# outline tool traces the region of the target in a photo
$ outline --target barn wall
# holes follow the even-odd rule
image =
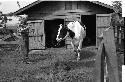
[[[111,15],[109,14],[97,14],[96,17],[96,44],[98,47],[101,41],[99,37],[100,36],[101,36],[104,31],[108,28],[110,27],[111,19]]]
[[[64,2],[54,1],[55,2],[46,1],[44,2],[43,2],[35,6],[28,10],[27,14],[29,15],[29,19],[44,19],[42,18],[52,14],[57,11],[62,10],[64,10]]]
[[[112,10],[102,6],[100,6],[89,1],[71,1],[73,2],[69,1],[44,1],[40,3],[36,5],[35,5],[30,8],[26,10],[19,14],[27,14],[29,16],[29,20],[49,20],[60,19],[64,19],[65,22],[63,23],[66,25],[71,21],[77,20],[81,21],[81,16],[84,15],[88,15],[103,14],[108,14],[114,11]],[[102,32],[102,30],[100,31],[98,31],[102,28],[99,28],[98,30],[98,25],[100,21],[98,22],[96,18],[96,34],[97,36],[101,34],[98,33]],[[68,44],[70,40],[71,39],[67,39],[66,41],[66,45],[70,47],[70,45],[68,45]],[[100,42],[96,41],[96,44]],[[104,25],[102,23],[102,26],[101,27]],[[97,38],[96,39],[97,41]]]
[[[79,9],[80,9],[84,11],[85,13],[98,14],[107,14],[113,12],[107,8],[107,10],[105,7],[97,5],[98,4],[94,4],[87,1],[79,1],[77,2],[78,8]],[[84,14],[83,13],[83,15],[84,15]]]
[[[45,39],[44,26],[44,20],[38,20],[40,21],[36,20],[38,21],[28,21],[28,23],[31,27],[29,29],[29,35],[28,33],[29,41],[29,50],[38,49],[45,49]]]
[[[102,14],[107,14],[112,12],[111,10],[107,8],[107,9],[104,7],[102,7],[96,4],[94,4],[88,1],[71,1],[73,2],[69,1],[46,1],[42,2],[36,5],[25,11],[24,11],[21,13],[19,14],[28,14],[29,16],[30,21],[32,19],[43,19],[43,18],[53,14],[57,12],[61,14],[62,13],[63,15],[65,11],[70,10],[78,10],[80,11],[76,11],[75,13],[67,13],[71,15],[72,14],[79,14],[86,15],[95,14],[99,14],[104,13]]]

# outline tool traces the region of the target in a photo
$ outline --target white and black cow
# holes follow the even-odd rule
[[[60,26],[60,28],[58,30],[58,34],[56,40],[59,42],[66,39],[68,36],[72,39],[71,44],[73,48],[74,51],[78,53],[78,57],[77,60],[81,59],[80,58],[80,54],[79,53],[82,47],[82,43],[84,39],[86,36],[86,29],[85,25],[81,25],[79,21],[76,21],[72,22],[68,22],[70,23],[66,26],[68,27],[64,27],[61,23]]]

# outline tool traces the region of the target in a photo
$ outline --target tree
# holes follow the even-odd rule
[[[116,10],[112,15],[112,25],[115,26],[124,26],[124,18],[122,16],[122,5],[121,1],[113,1],[112,6],[113,4],[113,6]]]
[[[121,1],[113,1],[112,6],[113,4],[113,7],[117,9],[116,13],[122,13],[122,5]]]
[[[113,1],[112,5],[117,8],[118,8],[118,9],[122,7],[122,5],[121,1]]]

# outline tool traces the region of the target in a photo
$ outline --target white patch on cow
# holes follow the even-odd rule
[[[73,22],[70,22],[67,26],[70,30],[74,32],[75,34],[74,38],[79,39],[81,34],[81,31],[85,29],[80,25],[81,24],[77,21]]]
[[[81,59],[80,58],[80,55],[79,50],[81,50],[82,46],[83,39],[84,39],[86,35],[86,31],[85,30],[78,21],[74,21],[76,22],[71,22],[67,25],[68,29],[69,29],[75,33],[75,35],[71,42],[71,44],[73,48],[74,51],[76,47],[77,49],[77,56],[78,54],[77,60]],[[86,28],[85,25],[84,27]],[[77,46],[78,43],[78,48]]]

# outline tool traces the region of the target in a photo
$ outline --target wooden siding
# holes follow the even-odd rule
[[[106,14],[96,15],[97,17],[96,21],[98,21],[98,23],[96,24],[97,27],[101,27],[103,28],[108,26],[110,26],[111,21],[110,20],[111,20],[109,14],[106,15]],[[110,19],[110,20],[109,20]]]
[[[31,25],[30,29],[29,30],[29,36],[40,36],[44,34],[43,29],[44,31],[44,24],[43,22],[42,24],[43,20],[38,20],[36,21],[31,21],[30,25]],[[29,20],[29,22],[30,22],[30,21]]]
[[[78,6],[78,9],[80,9],[86,12],[92,13],[95,14],[107,14],[113,12],[112,10],[111,12],[111,10],[107,8],[107,9],[103,6],[100,5],[100,6],[96,4],[91,3],[87,1],[79,1],[77,2]]]
[[[98,37],[102,34],[104,30],[105,30],[109,27],[111,22],[111,18],[110,14],[97,14],[96,17],[96,45],[99,46],[100,41]]]
[[[66,25],[70,22],[76,20],[81,21],[81,15],[85,15],[102,14],[108,14],[114,11],[103,6],[100,6],[96,4],[94,4],[88,1],[44,1],[42,2],[38,3],[40,4],[35,5],[28,9],[20,13],[21,14],[27,14],[29,17],[28,21],[29,20],[47,20],[60,19],[64,19],[64,24]],[[36,35],[38,38],[42,36],[43,36],[44,42],[42,43],[45,43],[44,25],[42,22],[43,25],[41,25],[41,23],[36,22],[32,22],[32,26],[30,30],[29,31],[29,37],[31,37],[31,39],[30,39],[31,41],[33,36],[35,39]],[[96,23],[96,28],[97,26],[96,31],[97,29],[96,34],[96,36],[99,36],[102,32],[106,28],[109,26],[110,22],[108,17],[110,16],[97,16]],[[98,38],[96,38],[97,40],[96,44],[99,43],[98,40]],[[66,45],[68,44],[67,42],[68,38],[66,41]]]
[[[100,45],[99,46],[98,53],[97,51],[98,56],[97,54],[96,59],[97,60],[96,63],[97,64],[96,69],[98,70],[97,74],[98,72],[97,77],[97,81],[95,82],[105,82],[105,71],[109,72],[107,73],[107,77],[109,82],[119,82],[118,66],[117,60],[116,49],[115,43],[114,40],[114,34],[112,26],[111,27],[111,28],[103,32],[104,33],[103,40],[102,40]]]
[[[29,50],[36,49],[43,49],[44,48],[43,39],[42,41],[42,36],[36,36],[38,37],[33,36],[35,37],[29,37]]]
[[[111,28],[106,31],[104,31],[104,43],[106,54],[104,55],[108,57],[106,57],[107,68],[109,80],[109,82],[119,82],[119,78],[118,67],[117,56],[116,52],[116,48],[114,38],[114,31],[112,26]]]
[[[28,14],[29,18],[29,20],[38,19],[43,19],[43,18],[53,14],[53,13],[61,11],[64,12],[68,10],[80,10],[83,12],[77,12],[77,11],[73,13],[69,13],[70,15],[74,14],[78,14],[78,13],[83,15],[98,14],[103,14],[101,13],[105,14],[113,12],[112,10],[111,12],[111,10],[107,8],[107,10],[105,7],[94,4],[88,1],[44,1],[32,7],[26,11],[24,11],[21,13],[19,14]],[[60,13],[61,15],[61,12]]]
[[[64,10],[64,4],[65,6],[64,2],[56,1],[51,1],[53,2],[49,1],[45,1],[45,2],[39,4],[33,8],[31,8],[33,9],[29,11],[31,12],[27,13],[31,15],[29,16],[30,18],[29,17],[30,20],[35,19],[42,19],[47,16],[51,15],[55,12],[60,10]],[[60,5],[60,3],[61,3],[61,4]],[[38,9],[40,10],[37,10]]]
[[[29,29],[29,50],[36,49],[45,49],[45,39],[44,26],[44,20],[37,20],[35,21],[28,21],[28,22],[31,26]]]

